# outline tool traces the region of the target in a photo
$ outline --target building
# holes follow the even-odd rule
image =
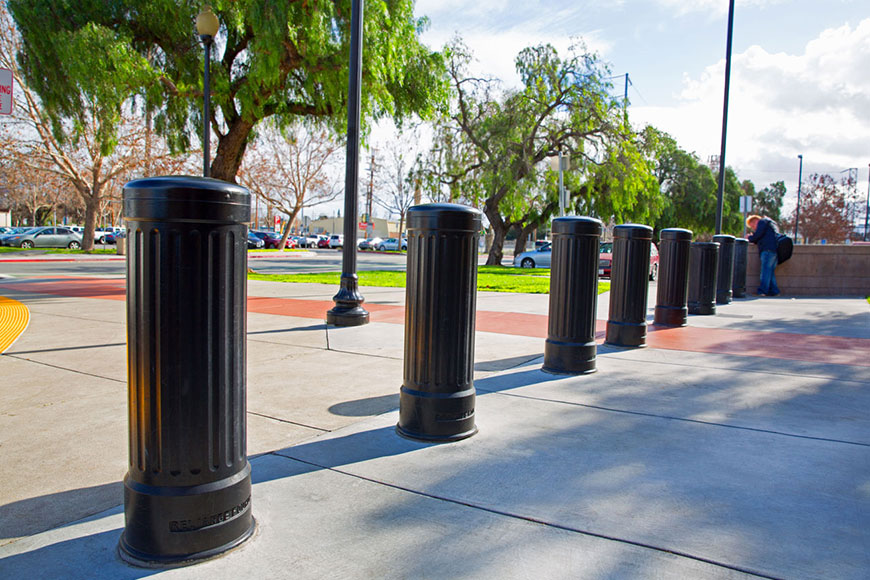
[[[316,220],[312,220],[309,226],[309,232],[313,234],[328,234],[337,233],[342,234],[344,231],[344,218],[340,217],[327,217]],[[382,218],[376,217],[372,219],[374,225],[372,233],[370,237],[378,237],[385,238],[397,236],[398,224]],[[358,240],[367,237],[367,232],[365,227],[358,230]]]

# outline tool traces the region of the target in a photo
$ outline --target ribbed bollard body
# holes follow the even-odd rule
[[[587,217],[562,217],[552,221],[552,245],[548,329],[548,337],[545,343],[543,371],[571,374],[591,373],[596,370],[597,345],[595,339],[600,235],[604,228],[599,220]]]
[[[711,315],[716,314],[716,294],[718,271],[718,256],[719,244],[715,242],[692,242],[690,252],[688,298],[688,310],[690,314]]]
[[[732,283],[733,298],[744,298],[746,295],[746,284],[748,256],[748,240],[744,238],[736,238],[734,248],[733,278]]]
[[[455,204],[430,204],[411,207],[408,213],[408,244],[403,384],[400,393],[400,410],[397,431],[404,436],[420,440],[445,442],[466,438],[476,433],[474,410],[475,402],[473,375],[478,240],[482,216],[478,210]]]
[[[657,289],[657,299],[654,317],[654,324],[659,325],[677,327],[687,325],[688,311],[687,303],[689,262],[691,242],[693,234],[690,230],[675,228],[661,230],[659,249],[659,275]]]
[[[732,302],[733,292],[732,288],[735,240],[734,236],[728,235],[717,235],[713,237],[713,241],[720,244],[719,250],[717,284],[716,299],[717,304],[729,304]]]
[[[646,347],[647,322],[646,317],[652,236],[653,230],[649,226],[634,224],[616,225],[613,231],[613,246],[611,270],[611,284],[609,314],[606,332],[606,343],[617,346]]]
[[[250,197],[246,189],[214,179],[167,177],[135,180],[124,187],[124,211],[128,228],[127,291],[129,466],[124,482],[126,526],[120,541],[121,556],[131,564],[176,565],[216,555],[240,544],[253,533],[250,468],[246,455],[246,224],[250,219]]]

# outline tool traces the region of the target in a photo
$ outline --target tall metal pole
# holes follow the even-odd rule
[[[204,78],[203,117],[203,177],[210,177],[210,54],[213,37],[206,35],[201,36],[205,51]]]
[[[868,188],[867,201],[865,207],[865,225],[864,230],[863,241],[868,241],[868,226],[870,226],[870,165],[868,165]]]
[[[730,0],[729,5],[726,56],[726,64],[724,94],[723,115],[719,168],[715,233],[720,235],[722,228],[724,189],[725,167],[726,140],[730,82],[733,26],[734,6],[734,0]]]
[[[559,217],[565,217],[565,206],[568,205],[565,196],[565,183],[562,177],[562,151],[560,148],[559,153]]]
[[[363,28],[363,0],[352,0],[349,75],[347,143],[346,166],[344,225],[343,230],[344,236],[342,262],[342,272],[339,291],[334,297],[335,306],[327,312],[327,323],[339,326],[357,326],[369,323],[369,313],[361,306],[365,299],[358,290],[357,261],[357,236],[359,169],[359,144],[360,130]]]
[[[798,242],[798,229],[800,210],[800,200],[802,180],[802,155],[798,155],[799,161],[800,159],[799,172],[798,188],[797,197],[797,203],[795,217],[794,234],[793,236],[795,244]]]

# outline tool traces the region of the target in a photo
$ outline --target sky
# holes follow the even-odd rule
[[[830,173],[839,177],[842,170],[858,168],[858,191],[863,200],[868,190],[870,149],[870,4],[867,0],[737,0],[735,6],[726,159],[741,179],[751,179],[758,189],[781,179],[787,186],[786,207],[795,205],[799,167],[798,154],[803,155],[803,178],[813,173]],[[439,48],[458,34],[476,55],[476,72],[499,78],[508,86],[519,86],[513,59],[523,47],[549,42],[561,52],[580,38],[608,64],[614,76],[629,74],[629,115],[637,129],[648,123],[671,134],[683,149],[697,154],[704,161],[720,152],[729,0],[475,0],[417,0],[415,14],[428,16],[431,25],[420,39],[432,48]],[[624,93],[624,79],[614,79],[614,95]]]

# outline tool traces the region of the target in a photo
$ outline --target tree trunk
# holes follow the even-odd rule
[[[99,205],[99,197],[93,196],[88,196],[85,200],[85,218],[84,229],[82,233],[82,251],[91,251],[94,249],[95,235],[95,230]]]
[[[493,240],[487,260],[486,265],[501,265],[503,257],[503,246],[508,230],[508,226],[504,221],[498,212],[497,207],[493,210],[488,202],[484,209],[484,212],[490,222],[493,234]]]
[[[531,233],[535,229],[534,226],[527,226],[522,228],[521,228],[519,233],[517,237],[514,253],[515,256],[525,251],[526,245]]]
[[[228,132],[218,139],[217,152],[211,164],[211,177],[232,183],[236,183],[236,177],[241,164],[254,123],[238,119],[230,127]]]

